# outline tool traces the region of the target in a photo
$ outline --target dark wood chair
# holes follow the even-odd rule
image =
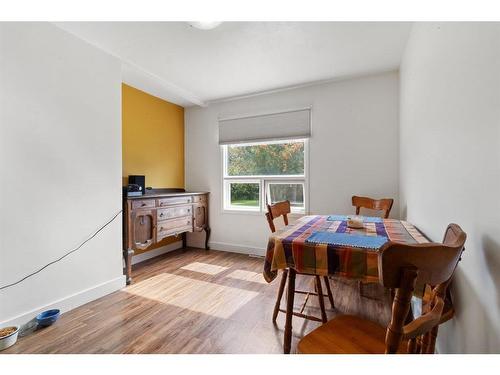
[[[356,196],[352,196],[352,205],[356,207],[356,215],[360,215],[360,209],[365,208],[373,210],[382,211],[383,218],[388,218],[393,205],[394,200],[392,198],[376,199],[371,198],[367,197]],[[360,281],[358,284],[359,294],[364,297],[371,298],[363,294],[363,287],[364,283]]]
[[[450,320],[454,317],[455,310],[454,309],[453,302],[449,287],[448,286],[444,299],[444,304],[443,313],[439,323],[427,334],[426,343],[422,348],[421,338],[417,339],[417,350],[426,352],[427,353],[435,353],[435,345],[438,333],[439,325]],[[449,225],[445,233],[443,240],[443,245],[453,245],[460,237],[463,233],[460,227],[456,225]],[[422,313],[427,313],[432,309],[433,293],[433,288],[428,285],[425,288],[425,292],[422,298]],[[451,281],[451,277],[448,282],[449,284]]]
[[[378,261],[380,277],[380,282],[384,287],[396,290],[393,302],[391,321],[386,328],[372,322],[355,316],[347,315],[338,316],[305,336],[298,344],[297,351],[304,354],[341,354],[354,353],[358,354],[383,353],[433,353],[436,329],[447,317],[445,312],[445,297],[449,283],[460,259],[464,246],[466,235],[457,224],[451,224],[446,231],[454,233],[446,244],[432,243],[409,245],[388,242],[380,251]],[[415,320],[409,313],[412,295],[417,282],[432,286],[432,298],[427,311]]]
[[[328,297],[332,310],[334,307],[334,301],[330,286],[328,276],[323,277],[327,292],[327,296],[323,294],[320,276],[304,274],[300,273],[300,275],[305,275],[315,277],[315,292],[295,290],[295,294],[306,294],[305,300],[299,312],[293,312],[293,315],[307,319],[325,323],[327,319],[323,297]],[[274,220],[282,216],[285,225],[288,225],[288,216],[291,212],[290,201],[282,201],[271,205],[267,204],[267,211],[266,216],[271,232],[276,232]],[[282,298],[286,284],[288,274],[288,270],[286,269],[282,271],[282,276],[279,287],[278,294],[273,313],[273,321],[275,323],[279,312],[286,313],[286,310],[280,308]],[[303,313],[310,295],[318,296],[321,313],[321,318],[309,315]]]
[[[393,205],[394,200],[390,198],[386,198],[377,200],[367,197],[356,196],[352,196],[352,205],[356,207],[356,215],[360,215],[360,209],[365,208],[373,210],[383,211],[383,217],[388,218]]]

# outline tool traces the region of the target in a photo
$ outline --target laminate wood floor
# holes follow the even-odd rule
[[[18,340],[18,344],[0,353],[220,353],[282,353],[284,314],[280,313],[276,326],[272,321],[272,314],[280,278],[267,285],[262,276],[264,259],[245,255],[211,250],[189,249],[175,251],[134,266],[132,285],[63,314],[57,323]],[[336,306],[335,310],[328,309],[329,319],[339,313],[356,314],[386,325],[390,315],[389,295],[377,284],[364,285],[364,295],[369,294],[372,298],[359,297],[357,282],[333,279],[331,283]],[[294,316],[292,351],[301,337],[321,324]],[[313,289],[313,278],[299,275],[297,279],[297,289]],[[305,311],[309,314],[320,315],[317,299],[311,295]],[[294,304],[299,309],[305,296],[297,295]],[[286,301],[284,297],[282,303],[284,309]],[[329,304],[325,298],[327,309]]]

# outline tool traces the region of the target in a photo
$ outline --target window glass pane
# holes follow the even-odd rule
[[[268,201],[270,198],[271,204],[277,203],[275,202],[286,200],[290,201],[291,206],[297,208],[304,209],[304,188],[303,184],[299,183],[269,183],[268,188]]]
[[[227,146],[227,174],[230,176],[248,176],[271,175],[304,175],[304,142],[291,141],[284,143],[273,143],[249,145],[233,145]]]
[[[260,188],[258,183],[239,183],[232,182],[230,185],[230,205],[235,207],[248,208],[260,208],[259,200],[260,192],[259,193]]]

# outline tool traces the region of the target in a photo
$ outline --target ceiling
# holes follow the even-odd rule
[[[215,100],[241,96],[316,82],[397,69],[409,34],[411,23],[397,22],[225,22],[213,30],[198,30],[183,22],[61,22],[56,25],[121,59],[124,65],[123,78],[126,83],[182,106],[205,105]]]

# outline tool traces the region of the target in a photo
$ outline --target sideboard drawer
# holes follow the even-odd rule
[[[207,195],[197,195],[193,196],[193,203],[206,203],[207,201]]]
[[[159,221],[176,218],[181,217],[189,216],[190,218],[192,215],[192,206],[190,205],[185,205],[181,206],[177,206],[168,208],[161,208],[157,209],[157,220]]]
[[[144,200],[133,200],[132,203],[132,209],[147,208],[154,208],[155,206],[155,200],[153,199],[146,199]]]
[[[158,207],[164,207],[173,205],[188,204],[192,203],[194,197],[190,196],[181,196],[179,197],[175,197],[158,199]]]
[[[157,240],[159,241],[164,238],[168,236],[185,232],[192,232],[192,217],[185,217],[178,219],[173,219],[160,222],[157,225]]]

